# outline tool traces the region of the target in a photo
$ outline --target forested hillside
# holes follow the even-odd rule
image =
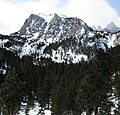
[[[29,108],[34,106],[34,102],[39,102],[41,109],[38,111],[41,112],[46,109],[51,110],[53,115],[80,115],[85,112],[89,115],[93,112],[95,112],[95,115],[108,115],[112,114],[117,115],[120,113],[119,97],[120,99],[120,46],[116,46],[116,47],[105,50],[101,49],[96,50],[93,58],[86,61],[83,59],[78,63],[57,63],[53,62],[50,58],[41,58],[37,60],[33,55],[28,56],[24,56],[21,58],[15,54],[2,48],[0,50],[0,104],[0,108],[1,112],[5,115],[16,115],[24,102],[26,105],[26,115],[29,111]],[[33,63],[37,61],[37,64]]]

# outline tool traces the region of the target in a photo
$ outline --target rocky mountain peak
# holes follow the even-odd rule
[[[28,19],[27,18],[25,22],[19,31],[20,36],[24,35],[22,36],[28,36],[32,33],[34,32],[35,33],[39,31],[39,28],[45,20],[45,19],[37,15],[33,14],[31,14]]]
[[[102,31],[102,28],[99,24],[97,28],[98,31]]]
[[[114,22],[110,22],[107,26],[108,29],[113,29],[114,28],[115,29],[117,27]]]
[[[60,16],[58,14],[50,15],[38,14],[40,15],[31,14],[18,32],[12,34],[9,40],[5,37],[0,39],[3,41],[1,42],[3,47],[15,52],[19,52],[20,57],[21,56],[28,55],[34,55],[38,54],[36,58],[44,57],[45,58],[51,58],[53,61],[58,62],[64,62],[65,60],[75,62],[73,63],[79,62],[82,58],[87,59],[93,56],[95,50],[98,48],[106,49],[107,47],[111,47],[113,44],[113,34],[109,32],[105,31],[98,31],[94,30],[90,27],[83,21],[80,19],[76,17],[72,17]],[[14,36],[14,45],[12,42],[13,41],[11,38],[13,38]]]
[[[62,20],[60,16],[59,16],[55,13],[53,17],[50,22],[51,23],[56,23]]]

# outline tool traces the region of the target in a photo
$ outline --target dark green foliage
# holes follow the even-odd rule
[[[107,106],[108,101],[107,101],[109,97],[108,93],[111,92],[112,88],[111,77],[112,75],[110,63],[110,58],[108,54],[106,53],[101,49],[99,49],[96,53],[96,54],[95,58],[91,61],[90,60],[86,69],[86,71],[84,75],[84,78],[81,82],[79,86],[78,93],[76,97],[76,101],[78,105],[79,108],[85,111],[87,111],[91,112],[89,111],[91,108],[93,112],[94,110],[94,108],[98,108],[99,107],[101,109],[102,104],[106,105],[109,109],[112,108]]]
[[[115,47],[105,51],[101,49],[97,49],[93,57],[88,61],[83,60],[77,64],[69,63],[70,64],[64,63],[54,63],[49,57],[48,59],[44,58],[36,59],[37,54],[29,56],[25,56],[20,59],[18,56],[11,52],[1,48],[0,51],[0,68],[7,71],[3,74],[1,71],[0,76],[0,107],[2,111],[6,114],[14,114],[18,111],[20,104],[22,101],[27,103],[28,110],[25,110],[27,114],[29,110],[29,107],[34,106],[35,101],[39,102],[41,107],[47,109],[51,109],[53,115],[68,115],[66,114],[80,115],[84,111],[86,111],[88,115],[90,115],[93,111],[97,114],[104,115],[110,115],[111,108],[115,105],[108,99],[112,97],[113,93],[115,98],[120,99],[120,52],[119,54],[120,47]],[[65,44],[70,45],[74,44],[75,38],[69,38],[71,39],[68,43],[67,39]],[[120,108],[118,104],[118,109],[115,110],[116,115],[120,112]],[[55,43],[52,47],[56,49],[59,45]],[[33,64],[33,62],[37,62],[37,65]]]
[[[3,110],[7,115],[8,113],[8,115],[17,113],[17,112],[19,109],[20,104],[22,100],[22,94],[23,94],[22,92],[23,88],[22,90],[22,85],[23,85],[21,80],[19,78],[17,73],[16,72],[15,68],[12,68],[7,74],[7,75],[4,82],[1,84],[0,93],[0,97],[1,103],[0,101]]]
[[[67,65],[65,64],[59,64],[58,68],[58,72],[55,79],[54,80],[51,94],[53,95],[51,96],[52,102],[52,110],[54,115],[58,114],[59,115],[69,112],[75,113],[79,110],[76,110],[76,104],[75,99],[77,86],[80,82],[79,74],[77,74],[78,70],[80,72],[79,68],[79,64],[74,64],[76,65],[72,64]]]

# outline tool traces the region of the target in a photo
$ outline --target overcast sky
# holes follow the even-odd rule
[[[30,14],[34,13],[35,14],[43,13],[46,14],[55,14],[53,13],[62,14],[68,16],[77,17],[81,19],[87,23],[88,25],[92,27],[93,25],[97,26],[100,25],[103,27],[104,27],[109,23],[112,21],[116,23],[116,25],[120,26],[120,7],[119,9],[120,4],[120,0],[0,0],[0,34],[9,34],[15,32],[19,30],[23,24],[26,18],[28,18]]]

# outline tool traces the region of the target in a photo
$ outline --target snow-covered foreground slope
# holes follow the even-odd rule
[[[29,115],[37,115],[38,113],[38,109],[32,109],[29,111]],[[51,115],[51,111],[49,110],[45,110],[44,112],[45,114],[43,115]],[[25,112],[19,111],[19,114],[16,115],[26,115]]]
[[[38,113],[39,113],[39,115],[41,115],[39,112],[40,108],[41,108],[38,103],[34,103],[34,106],[29,108],[28,110],[29,112],[28,113],[29,115],[38,115]],[[26,111],[26,104],[24,103],[24,104],[23,103],[19,111],[16,115],[26,115],[25,112]],[[50,110],[44,110],[44,115],[51,115],[51,111]],[[43,114],[42,115],[43,115]]]

